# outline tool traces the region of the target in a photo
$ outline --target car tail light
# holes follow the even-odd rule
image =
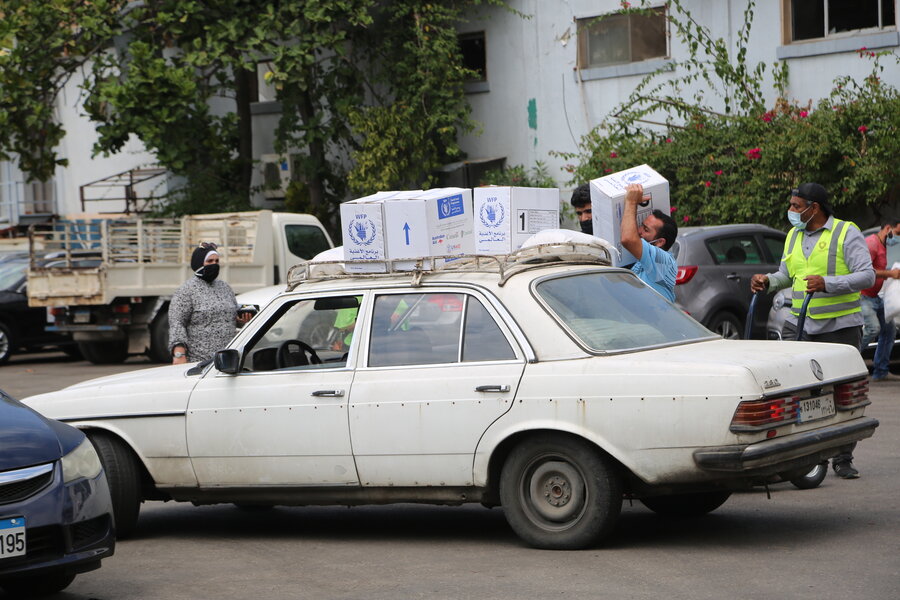
[[[128,304],[116,304],[112,306],[112,312],[120,314],[126,314],[131,312],[131,306]]]
[[[868,397],[868,379],[859,380],[835,385],[834,390],[834,397],[835,405],[838,410],[849,410],[870,404]]]
[[[690,281],[697,272],[698,270],[698,266],[690,265],[692,266],[678,266],[675,284],[678,285],[684,284]]]
[[[736,410],[731,423],[730,431],[755,431],[777,427],[789,423],[794,423],[797,419],[799,396],[787,396],[778,398],[763,399],[741,402]]]
[[[66,313],[66,307],[52,307],[49,311],[51,316],[55,318],[60,317],[64,317]]]

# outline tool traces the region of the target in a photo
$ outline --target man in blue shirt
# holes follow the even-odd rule
[[[677,234],[677,226],[671,216],[655,209],[638,227],[637,220],[637,207],[644,199],[643,187],[639,184],[632,184],[626,187],[625,206],[620,229],[622,246],[637,259],[631,269],[642,280],[671,302],[675,301],[674,290],[677,272],[676,260],[667,250],[674,244]]]

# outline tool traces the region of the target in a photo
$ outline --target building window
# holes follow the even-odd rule
[[[584,69],[636,62],[668,56],[668,43],[665,7],[654,8],[652,15],[618,14],[577,19],[578,35],[578,67]]]
[[[487,81],[486,64],[485,33],[481,32],[466,33],[458,35],[458,41],[462,57],[462,63],[465,68],[478,74],[470,77],[466,81],[477,82]]]
[[[853,32],[868,31],[896,27],[895,0],[789,0],[791,24],[790,32],[792,41],[799,41],[825,38]]]

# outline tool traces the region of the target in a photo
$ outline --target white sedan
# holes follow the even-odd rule
[[[820,343],[724,340],[711,333],[623,269],[610,267],[604,249],[562,244],[532,248],[498,260],[464,259],[438,270],[353,276],[332,268],[320,274],[314,264],[295,271],[289,289],[264,308],[210,364],[169,366],[98,379],[25,400],[45,415],[71,423],[108,448],[102,457],[113,491],[118,533],[134,531],[142,499],[254,505],[362,504],[404,502],[501,505],[512,528],[531,546],[569,550],[596,545],[612,530],[626,495],[663,514],[702,514],[716,509],[736,490],[793,479],[848,444],[871,436],[879,422],[863,415],[867,400],[867,369],[856,349]]]

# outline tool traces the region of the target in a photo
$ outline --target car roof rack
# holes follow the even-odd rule
[[[374,279],[410,275],[412,286],[419,286],[425,276],[451,272],[498,272],[501,287],[514,275],[531,269],[558,265],[562,263],[570,265],[582,264],[612,266],[612,248],[608,243],[554,242],[522,248],[506,255],[449,255],[395,259],[353,260],[353,264],[372,264],[380,267],[381,272],[348,272],[344,268],[345,261],[303,261],[290,268],[287,275],[287,290],[291,291],[301,284],[328,280],[351,279]]]

